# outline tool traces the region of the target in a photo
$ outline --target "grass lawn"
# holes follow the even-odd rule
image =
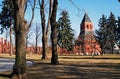
[[[51,55],[49,55],[47,60],[40,60],[41,56],[37,55],[27,55],[27,59],[31,60],[35,62],[32,66],[28,67],[28,75],[29,79],[120,79],[120,55],[116,54],[117,55],[108,54],[107,55],[101,56],[97,56],[91,57],[93,56],[78,56],[72,55],[68,56],[68,55],[59,56],[59,60],[60,64],[58,65],[51,65],[50,62]],[[10,79],[7,76],[12,72],[10,71],[6,71],[8,72],[0,72],[0,79]],[[0,57],[10,58],[14,58],[14,56],[10,57],[9,55],[0,55]]]

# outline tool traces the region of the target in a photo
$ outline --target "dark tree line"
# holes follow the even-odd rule
[[[118,37],[117,38],[118,44],[120,47],[120,17],[118,17],[117,26],[117,33]]]
[[[119,16],[117,20],[115,16],[112,12],[111,12],[108,18],[103,14],[101,18],[100,19],[98,24],[99,28],[100,29],[96,30],[96,38],[97,40],[100,44],[101,50],[102,48],[102,53],[104,53],[108,50],[110,50],[109,53],[113,53],[114,49],[114,46],[115,44],[120,45],[120,20]]]

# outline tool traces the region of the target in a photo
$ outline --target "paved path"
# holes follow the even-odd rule
[[[10,70],[12,70],[15,60],[16,59],[10,59],[0,58],[0,72]],[[33,64],[32,63],[31,61],[27,61],[27,65],[29,66]]]

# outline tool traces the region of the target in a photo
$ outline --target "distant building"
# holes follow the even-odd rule
[[[10,53],[10,43],[5,40],[6,39],[0,38],[0,54],[6,54]]]
[[[91,55],[100,54],[101,49],[100,46],[96,40],[95,40],[93,28],[93,24],[90,19],[88,15],[87,14],[86,12],[85,14],[82,21],[80,25],[80,33],[76,41],[75,42],[75,46],[76,50],[78,53],[79,54]]]
[[[0,38],[0,54],[10,54],[10,42],[3,38]],[[35,50],[35,46],[28,46],[26,49],[26,53],[31,53],[40,54],[42,50],[42,47],[38,46],[37,49],[37,51],[35,53],[36,48]],[[15,46],[13,46],[12,49],[12,53],[15,54]]]

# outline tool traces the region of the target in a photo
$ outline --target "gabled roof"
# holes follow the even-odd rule
[[[85,14],[81,23],[81,24],[85,22],[91,22],[91,21],[88,15],[87,14],[86,12]]]

